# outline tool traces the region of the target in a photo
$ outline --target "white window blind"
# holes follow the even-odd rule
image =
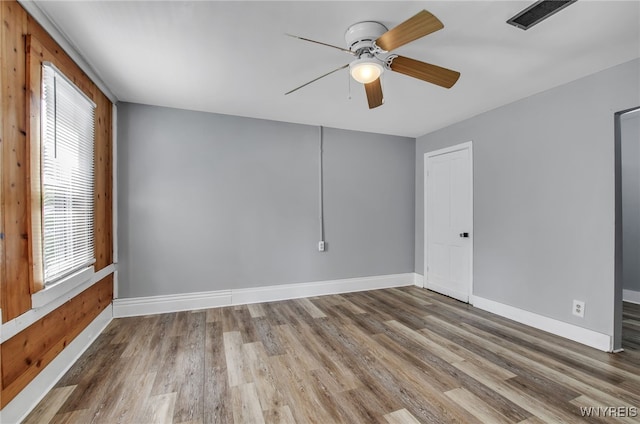
[[[42,71],[42,155],[41,170],[42,182],[43,258],[45,286],[54,284],[63,278],[95,262],[94,255],[94,118],[95,104],[50,63],[44,63]]]

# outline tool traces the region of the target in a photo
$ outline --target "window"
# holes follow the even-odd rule
[[[45,286],[51,286],[66,277],[95,263],[94,254],[94,119],[95,104],[50,63],[46,62],[42,64],[41,145],[42,223],[42,255]]]

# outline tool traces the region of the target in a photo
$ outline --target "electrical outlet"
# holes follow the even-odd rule
[[[584,318],[585,302],[583,301],[577,300],[573,300],[573,306],[572,311],[573,315],[583,318]]]
[[[318,251],[323,252],[325,249],[325,242],[323,241],[319,241],[318,244]]]

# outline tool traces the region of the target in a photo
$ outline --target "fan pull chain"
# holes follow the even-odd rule
[[[351,79],[350,72],[347,73],[348,83],[348,100],[351,100]]]

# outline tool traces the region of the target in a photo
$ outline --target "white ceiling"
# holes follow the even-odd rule
[[[36,1],[37,5],[93,69],[117,98],[122,101],[397,135],[416,137],[530,95],[630,60],[640,57],[640,1],[579,1],[527,31],[505,24],[506,20],[534,1],[358,1],[354,2],[268,1],[154,1],[95,1]],[[287,37],[286,32],[344,47],[344,32],[351,24],[365,20],[379,21],[390,29],[421,10],[426,8],[444,23],[445,28],[398,49],[397,53],[462,72],[458,83],[449,90],[392,72],[385,73],[383,80],[385,104],[375,110],[368,110],[363,87],[349,80],[346,68],[288,96],[283,93],[350,61],[353,57],[337,50]]]

